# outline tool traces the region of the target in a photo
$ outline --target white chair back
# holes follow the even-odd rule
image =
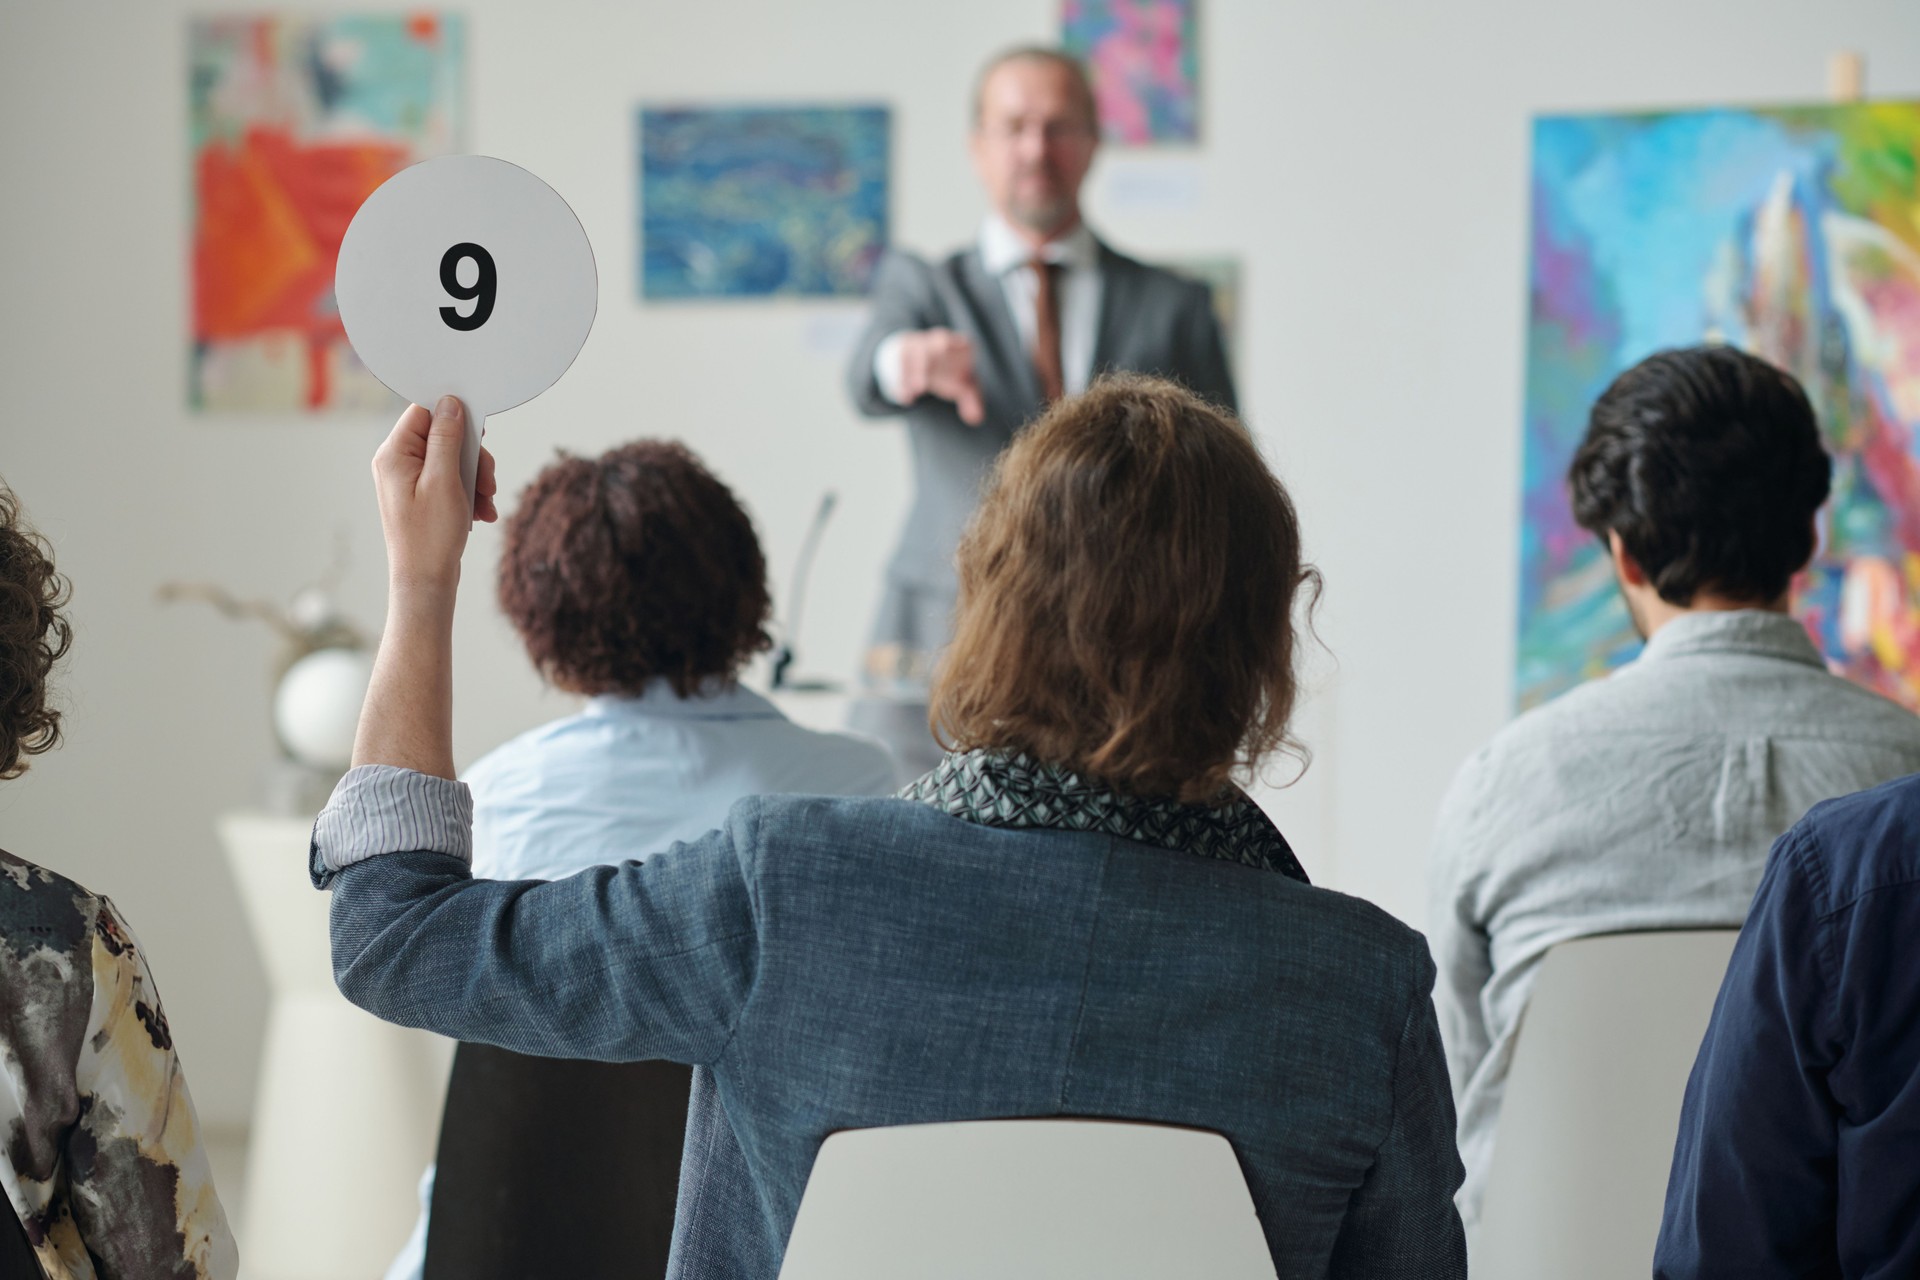
[[[1157,1125],[1071,1119],[982,1121],[846,1131],[830,1135],[818,1153],[790,1239],[779,1280],[1162,1280],[1206,1275],[1212,1280],[1274,1280],[1275,1271],[1242,1171],[1229,1143],[1218,1134]]]
[[[1475,1280],[1613,1280],[1650,1275],[1683,1095],[1737,936],[1737,929],[1601,935],[1554,946],[1540,965],[1510,1066],[1471,1263]]]

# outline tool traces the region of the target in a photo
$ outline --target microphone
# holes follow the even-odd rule
[[[774,658],[770,683],[773,689],[792,688],[796,690],[822,691],[833,687],[826,681],[803,681],[787,686],[787,673],[795,658],[794,643],[799,633],[808,576],[825,526],[837,503],[837,493],[829,488],[823,494],[804,539],[795,565],[793,586],[789,596],[791,606],[789,623],[784,629],[784,639]]]

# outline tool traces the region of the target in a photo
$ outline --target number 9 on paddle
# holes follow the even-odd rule
[[[552,188],[522,167],[485,156],[452,156],[423,161],[393,176],[366,198],[345,233],[336,265],[335,291],[343,327],[358,358],[383,384],[410,401],[431,408],[442,395],[456,395],[468,409],[461,472],[472,503],[482,431],[486,418],[518,406],[550,387],[570,367],[590,332],[597,310],[598,282],[592,248],[576,215]]]

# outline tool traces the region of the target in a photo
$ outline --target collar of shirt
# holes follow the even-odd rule
[[[737,683],[709,679],[691,698],[679,698],[665,678],[649,680],[641,696],[597,695],[588,700],[583,714],[605,717],[717,720],[782,719],[784,715],[769,700]]]
[[[1824,669],[1827,665],[1801,622],[1789,615],[1763,610],[1693,612],[1676,618],[1663,625],[1646,644],[1638,660],[1644,662],[1697,654],[1738,653],[1777,658]]]
[[[979,249],[983,265],[991,276],[1000,277],[1024,265],[1036,256],[1034,249],[999,214],[989,214],[983,223],[979,238]],[[1099,243],[1082,220],[1076,223],[1072,230],[1042,246],[1037,256],[1048,262],[1060,264],[1070,270],[1094,266],[1098,262]]]

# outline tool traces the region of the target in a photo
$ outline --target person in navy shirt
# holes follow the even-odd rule
[[[1769,1276],[1875,1278],[1920,1276],[1920,942],[1920,774],[1813,807],[1775,846],[1734,953],[1687,1089],[1654,1267],[1655,1280]]]

